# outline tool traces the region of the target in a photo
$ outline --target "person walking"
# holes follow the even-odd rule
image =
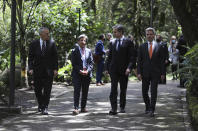
[[[111,42],[109,41],[113,40],[113,35],[111,33],[107,33],[106,37],[107,41]]]
[[[92,53],[90,49],[86,48],[87,38],[87,36],[83,34],[78,37],[78,45],[80,46],[77,46],[73,49],[71,59],[73,69],[72,70],[72,81],[74,88],[74,108],[73,115],[78,115],[79,113],[79,105],[80,93],[82,89],[81,106],[81,113],[89,111],[86,108],[88,94],[90,82],[91,81],[93,66],[93,58]]]
[[[166,84],[166,69],[167,67],[170,63],[169,58],[169,54],[168,50],[167,43],[163,42],[163,40],[162,36],[158,34],[157,36],[156,34],[156,42],[162,46],[162,49],[164,57],[165,71],[165,77],[163,81],[161,79],[159,80],[159,84]]]
[[[58,71],[58,59],[56,46],[54,41],[52,40],[50,40],[50,36],[49,29],[45,27],[41,27],[39,30],[40,38],[41,39],[35,40],[30,44],[29,51],[28,60],[29,74],[32,75],[33,75],[33,79],[34,83],[33,83],[35,88],[34,89],[38,104],[38,110],[40,113],[41,111],[43,115],[47,115],[48,113],[48,106],[50,99],[51,90],[53,81],[53,77],[57,75],[58,74],[57,69]]]
[[[177,48],[179,51],[179,69],[184,68],[184,65],[182,64],[185,59],[185,57],[184,57],[188,50],[187,49],[187,44],[186,40],[185,40],[183,35],[182,34],[179,38],[177,46]],[[179,74],[179,78],[180,82],[178,86],[177,84],[177,87],[186,87],[184,85],[187,80],[186,79],[184,76],[184,72],[182,71],[180,71]]]
[[[138,74],[138,79],[141,80],[142,80],[142,92],[143,98],[145,105],[146,109],[145,110],[145,114],[149,114],[152,118],[154,116],[155,106],[156,106],[157,94],[157,90],[158,84],[160,77],[163,81],[165,73],[164,61],[164,57],[161,45],[157,44],[155,40],[154,41],[155,36],[155,32],[154,28],[150,28],[150,27],[146,29],[146,34],[147,42],[142,44],[139,48],[137,61],[138,65],[137,64]],[[149,88],[150,85],[151,95],[151,99],[148,94]]]
[[[173,79],[171,80],[177,80],[177,76],[178,78],[177,73],[177,72],[179,61],[179,50],[175,48],[177,47],[173,47],[173,49],[171,53],[170,51],[170,55],[169,59],[171,63],[171,68]]]
[[[110,96],[111,110],[109,111],[109,115],[116,115],[117,113],[117,105],[118,87],[118,83],[120,83],[120,113],[125,113],[126,100],[126,96],[128,80],[129,73],[136,67],[136,60],[135,56],[136,56],[134,49],[134,45],[130,39],[124,37],[124,29],[123,25],[117,25],[113,27],[113,35],[114,35],[116,39],[112,40],[110,43],[110,49],[108,55],[106,64],[106,68],[111,78],[111,87]]]
[[[96,67],[97,65],[96,70],[96,86],[104,85],[102,81],[102,78],[104,67],[105,54],[106,52],[104,48],[105,35],[103,34],[102,33],[99,37],[99,41],[97,43],[95,47],[95,55],[99,56],[98,57],[98,61],[96,63]]]

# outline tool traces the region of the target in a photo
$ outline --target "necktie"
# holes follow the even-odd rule
[[[46,47],[45,43],[47,42],[43,41],[42,48],[42,55],[44,56],[46,52]]]
[[[152,43],[151,41],[149,51],[149,56],[151,60],[152,57]]]
[[[119,51],[121,43],[120,44],[121,40],[120,39],[118,40],[117,51]]]

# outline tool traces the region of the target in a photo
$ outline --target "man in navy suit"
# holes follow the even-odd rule
[[[104,45],[105,35],[103,34],[99,36],[99,40],[96,45],[95,50],[95,55],[98,55],[99,59],[97,63],[95,64],[97,64],[96,77],[96,85],[98,86],[103,85],[102,80],[102,75],[104,67],[105,54],[106,52],[104,48]]]
[[[81,106],[81,112],[87,112],[86,106],[88,94],[89,87],[92,75],[93,64],[93,60],[92,53],[90,49],[86,48],[87,36],[83,34],[78,37],[78,46],[75,47],[72,52],[72,60],[71,58],[73,68],[72,73],[72,81],[74,88],[74,108],[73,115],[78,115],[79,113],[79,103],[80,93],[82,89]]]
[[[152,117],[154,116],[155,106],[156,106],[157,92],[158,83],[160,78],[163,80],[164,80],[165,70],[165,64],[163,50],[162,46],[159,44],[154,40],[155,36],[155,30],[152,28],[147,28],[146,30],[146,34],[147,42],[143,44],[139,47],[138,56],[138,67],[137,65],[138,73],[138,79],[141,80],[142,80],[142,93],[144,101],[146,108],[145,113],[150,115]],[[149,85],[150,85],[151,93],[151,97],[150,99],[148,93],[149,89]]]
[[[125,113],[126,97],[127,88],[128,80],[128,76],[132,69],[134,69],[136,65],[136,56],[133,42],[127,38],[124,37],[124,27],[121,25],[117,25],[113,27],[113,33],[116,39],[112,40],[109,45],[110,45],[109,52],[106,64],[106,68],[110,75],[111,79],[111,88],[110,97],[111,109],[109,113],[109,115],[116,115],[117,113],[117,101],[118,91],[117,86],[118,88],[118,81],[120,84],[120,113]]]
[[[39,29],[40,39],[34,41],[30,44],[29,51],[29,56],[28,60],[29,72],[30,75],[33,75],[34,84],[35,90],[34,88],[35,93],[38,103],[38,110],[40,113],[41,111],[43,115],[47,115],[48,113],[48,106],[50,99],[51,90],[53,81],[53,77],[57,75],[58,65],[58,61],[56,45],[55,45],[54,41],[50,40],[49,28],[43,27]]]

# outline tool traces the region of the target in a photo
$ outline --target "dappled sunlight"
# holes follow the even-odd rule
[[[161,120],[165,120],[167,118],[165,117],[158,117],[155,119]]]
[[[59,102],[62,104],[70,104],[74,103],[70,101],[67,101],[63,102]]]
[[[73,130],[71,131],[76,131],[83,130],[81,131],[86,130],[90,131],[103,130],[108,130],[101,127],[88,127],[86,128],[81,129],[83,128],[74,128],[76,129],[71,128],[67,128],[68,131]]]
[[[137,103],[140,105],[145,105],[145,103],[141,102],[143,103]]]
[[[144,114],[145,109],[145,105],[142,98],[141,93],[141,88],[139,88],[140,82],[139,85],[129,83],[132,88],[128,90],[127,94],[126,113],[116,115],[111,117],[108,113],[111,108],[109,98],[110,88],[100,87],[94,88],[90,88],[90,91],[87,103],[88,113],[81,113],[76,116],[72,115],[73,107],[73,91],[69,92],[60,95],[56,94],[57,97],[52,97],[49,107],[49,115],[41,115],[41,113],[37,111],[37,105],[34,100],[27,101],[30,103],[34,102],[34,104],[30,107],[26,108],[22,114],[3,121],[1,129],[0,125],[0,129],[8,130],[12,128],[11,127],[21,131],[29,131],[36,130],[41,131],[68,130],[110,130],[108,131],[117,130],[167,130],[171,129],[178,130],[183,129],[182,106],[180,106],[181,98],[175,95],[175,92],[178,92],[178,90],[172,88],[168,90],[163,89],[159,91],[158,98],[156,105],[156,110],[154,119],[148,115]],[[118,97],[118,112],[119,110],[119,95]]]
[[[161,122],[156,124],[155,123],[154,127],[164,128],[168,128],[170,126],[168,125],[167,125],[163,122]]]
[[[104,106],[102,107],[109,105],[109,102],[96,102],[96,105],[100,106]]]
[[[156,106],[160,107],[161,106],[165,106],[167,104],[157,103],[156,102]]]
[[[91,120],[79,119],[75,119],[71,120],[68,120],[64,122],[71,123],[82,123],[93,122]]]
[[[117,127],[113,127],[109,126],[108,128],[114,130],[124,130],[124,126],[123,128]]]

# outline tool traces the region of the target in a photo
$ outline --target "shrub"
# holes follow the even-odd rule
[[[183,68],[180,70],[178,71],[182,72],[182,76],[180,77],[184,77],[187,80],[185,84],[186,87],[188,87],[190,92],[194,95],[198,96],[198,68],[198,44],[197,44],[193,47],[186,53],[184,62],[181,64],[183,64]]]
[[[186,57],[184,62],[181,64],[183,64],[183,68],[179,71],[182,72],[182,76],[180,77],[184,77],[187,81],[185,83],[185,87],[187,87],[187,98],[188,106],[191,117],[192,123],[196,131],[197,130],[198,130],[198,96],[198,56],[198,43],[192,47],[186,54],[185,57]]]
[[[65,66],[64,66],[58,70],[58,80],[56,81],[64,82],[68,82],[66,83],[71,84],[72,80],[71,74],[72,70],[72,65],[70,60],[68,60]]]
[[[0,75],[0,81],[2,81],[6,87],[9,87],[10,83],[9,85],[10,81],[10,69],[8,68],[4,70]],[[21,68],[18,64],[15,68],[15,85],[16,87],[20,87],[21,72]]]

